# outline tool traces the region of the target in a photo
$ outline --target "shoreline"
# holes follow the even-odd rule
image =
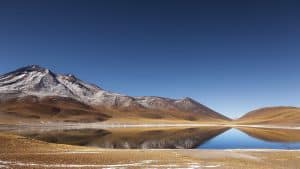
[[[126,124],[112,123],[108,124],[98,123],[59,123],[51,122],[49,123],[26,123],[10,124],[0,123],[0,128],[3,127],[19,127],[40,128],[49,128],[58,129],[62,128],[64,129],[68,129],[97,128],[102,129],[113,128],[141,128],[139,127],[146,128],[151,128],[172,127],[222,127],[237,128],[241,127],[252,128],[257,128],[276,129],[283,129],[296,130],[300,130],[300,126],[295,126],[273,125],[259,125],[255,124],[251,125],[229,124],[189,124],[178,123],[178,124],[174,123],[174,124],[169,123],[151,124],[152,123],[146,124]]]

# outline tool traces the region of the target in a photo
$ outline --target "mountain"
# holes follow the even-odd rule
[[[277,125],[287,125],[291,126],[300,124],[300,108],[294,107],[266,107],[268,108],[263,108],[249,112],[240,118],[236,121],[237,123],[248,124],[258,124]]]
[[[173,122],[177,120],[185,122],[222,122],[230,120],[226,117],[216,112],[188,97],[181,99],[173,99],[153,96],[133,97],[112,92],[103,89],[95,85],[84,82],[73,75],[69,74],[65,75],[61,74],[57,74],[45,68],[35,65],[24,67],[0,76],[0,115],[2,120],[7,121],[54,121],[77,122],[95,122],[100,121],[123,122],[128,122],[128,121],[141,123],[145,120],[148,122]]]

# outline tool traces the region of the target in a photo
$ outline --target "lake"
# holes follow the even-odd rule
[[[0,128],[0,130],[24,136],[33,139],[45,141],[51,143],[65,144],[74,145],[95,147],[104,148],[133,149],[259,149],[300,149],[300,130],[277,129],[255,128],[249,128],[245,127],[241,128],[235,128],[213,127],[209,127],[185,128],[179,128],[173,127],[163,128],[119,128],[97,129],[67,129],[69,130],[57,129],[54,130],[41,128]]]

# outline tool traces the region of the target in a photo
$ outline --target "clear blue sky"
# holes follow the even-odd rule
[[[37,64],[51,69],[55,72],[66,73],[72,73],[83,80],[94,83],[105,89],[135,96],[146,95],[155,95],[176,98],[188,96],[230,117],[237,117],[253,109],[265,106],[285,105],[300,106],[300,22],[299,3],[295,0],[225,0],[135,0],[106,0],[100,1],[86,0],[78,1],[48,0],[27,1],[1,0],[0,5],[0,72],[4,73],[29,64]]]

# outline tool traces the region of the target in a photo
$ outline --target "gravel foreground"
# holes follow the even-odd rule
[[[85,147],[64,145],[60,144],[55,144],[34,140],[19,136],[4,133],[0,133],[0,168],[86,168],[194,168],[235,169],[300,169],[300,151],[296,150],[292,151],[284,150],[202,150],[153,150],[149,149],[141,150],[129,150],[89,148]]]

